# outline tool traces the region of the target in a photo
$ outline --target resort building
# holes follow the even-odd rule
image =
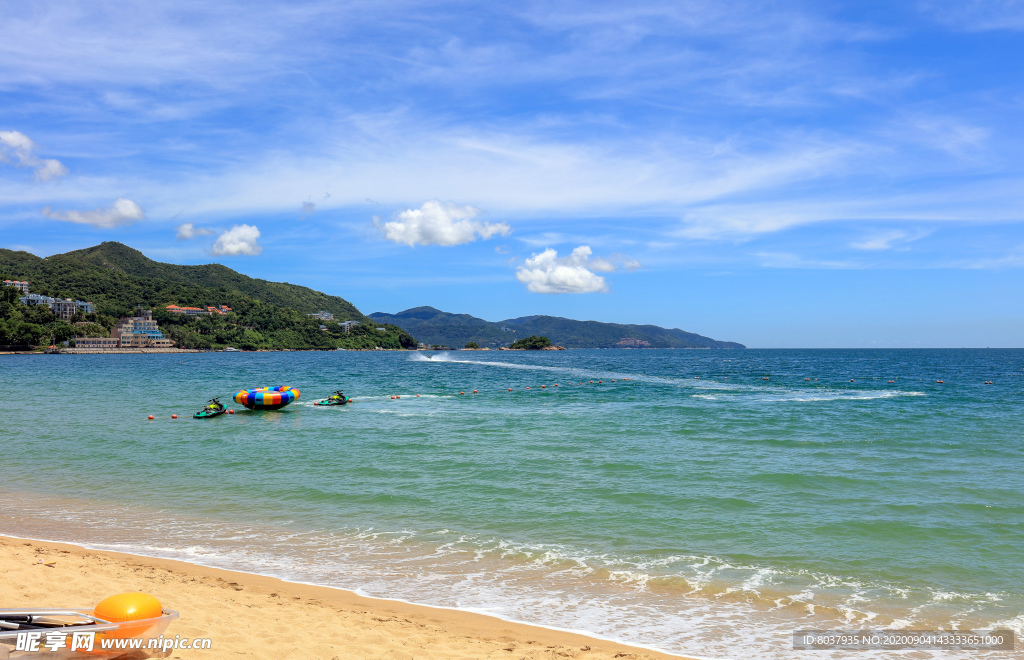
[[[152,317],[152,311],[147,309],[140,305],[137,309],[136,316],[121,318],[118,324],[111,331],[111,337],[119,340],[119,348],[168,348],[173,346],[174,342],[164,337],[157,324]]]
[[[325,321],[331,321],[335,319],[333,313],[321,310],[317,313],[313,314],[306,314],[308,316],[319,319]]]
[[[346,334],[350,333],[351,329],[354,327],[361,325],[359,321],[346,321],[344,322],[339,322],[338,325],[342,327],[342,328]]]
[[[70,320],[79,309],[76,301],[69,299],[62,300],[60,299],[54,299],[48,303],[53,314],[63,320]]]
[[[77,300],[55,298],[38,294],[29,294],[18,299],[25,305],[47,305],[55,315],[65,320],[70,319],[78,311],[85,313],[95,313],[95,303]]]
[[[24,294],[29,294],[29,281],[5,280],[3,282],[3,286],[10,286],[14,287],[18,289]]]

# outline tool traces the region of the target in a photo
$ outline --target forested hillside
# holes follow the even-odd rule
[[[165,333],[182,347],[211,348],[230,345],[245,349],[305,349],[354,348],[413,348],[417,342],[401,328],[372,321],[345,299],[300,286],[250,278],[221,265],[181,266],[151,261],[140,252],[116,242],[107,242],[95,247],[42,258],[29,253],[0,249],[0,279],[29,280],[32,293],[95,302],[96,314],[78,316],[74,321],[93,324],[74,326],[46,316],[44,309],[29,309],[15,300],[0,307],[0,344],[37,344],[87,335],[94,336],[110,330],[118,317],[128,315],[140,304],[151,308]],[[162,311],[169,304],[192,306],[228,305],[234,311],[227,316],[197,317],[178,316]],[[334,313],[336,321],[355,320],[362,324],[346,335],[335,322],[320,330],[321,322],[306,315],[322,310]]]

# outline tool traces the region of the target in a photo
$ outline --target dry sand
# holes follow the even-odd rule
[[[552,659],[603,660],[607,659],[668,660],[674,656],[524,624],[511,623],[483,615],[362,597],[348,591],[297,584],[255,575],[203,567],[181,562],[90,550],[72,545],[0,537],[0,607],[90,607],[111,594],[137,590],[155,595],[166,609],[177,610],[182,617],[170,625],[166,637],[212,638],[212,650],[174,650],[169,657],[184,660],[214,660],[244,658],[275,660],[337,660],[361,658],[412,659]],[[54,566],[37,563],[41,558]]]

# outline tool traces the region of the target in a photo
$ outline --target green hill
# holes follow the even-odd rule
[[[639,347],[662,348],[720,348],[737,349],[746,348],[742,344],[717,340],[678,329],[668,329],[652,325],[635,325],[582,321],[550,316],[530,316],[491,322],[464,314],[450,314],[431,307],[418,307],[394,314],[374,313],[369,316],[379,322],[386,322],[402,327],[424,342],[459,347],[472,340],[484,347],[508,346],[517,339],[531,335],[547,336],[554,344],[572,348],[622,348]]]
[[[382,325],[368,318],[347,300],[297,285],[271,282],[249,277],[218,264],[184,266],[155,262],[136,250],[116,242],[106,242],[94,247],[42,258],[29,253],[0,249],[0,279],[29,280],[32,293],[95,302],[96,314],[81,320],[92,321],[108,329],[117,317],[129,314],[139,303],[153,308],[162,329],[182,347],[212,347],[228,345],[254,349],[372,348],[379,345],[386,348],[415,347],[416,341],[400,328],[387,326],[383,332],[375,329]],[[34,330],[26,325],[40,325],[39,315],[26,316],[24,310],[6,309],[0,329],[0,344],[37,343],[42,336],[54,336],[62,340],[74,335],[75,329],[59,322],[44,330]],[[182,317],[159,310],[168,304],[187,306],[227,305],[235,311],[228,317]],[[306,315],[323,310],[334,314],[336,321],[355,320],[363,324],[346,335],[336,323],[327,323],[327,332],[319,330],[320,322]]]

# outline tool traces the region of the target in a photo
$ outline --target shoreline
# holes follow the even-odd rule
[[[638,660],[702,660],[692,656],[680,656],[595,637],[588,634],[508,620],[478,612],[369,597],[343,589],[289,581],[253,573],[213,568],[189,562],[87,548],[81,545],[0,535],[0,566],[7,586],[0,607],[81,607],[121,591],[141,591],[155,595],[166,608],[177,610],[182,615],[165,634],[212,638],[212,651],[177,650],[172,657],[186,660],[221,657],[227,652],[247,658],[269,659],[418,658],[424,657],[537,659],[566,657],[587,660],[633,659]],[[268,614],[276,624],[267,626]],[[48,567],[38,561],[57,562]]]

